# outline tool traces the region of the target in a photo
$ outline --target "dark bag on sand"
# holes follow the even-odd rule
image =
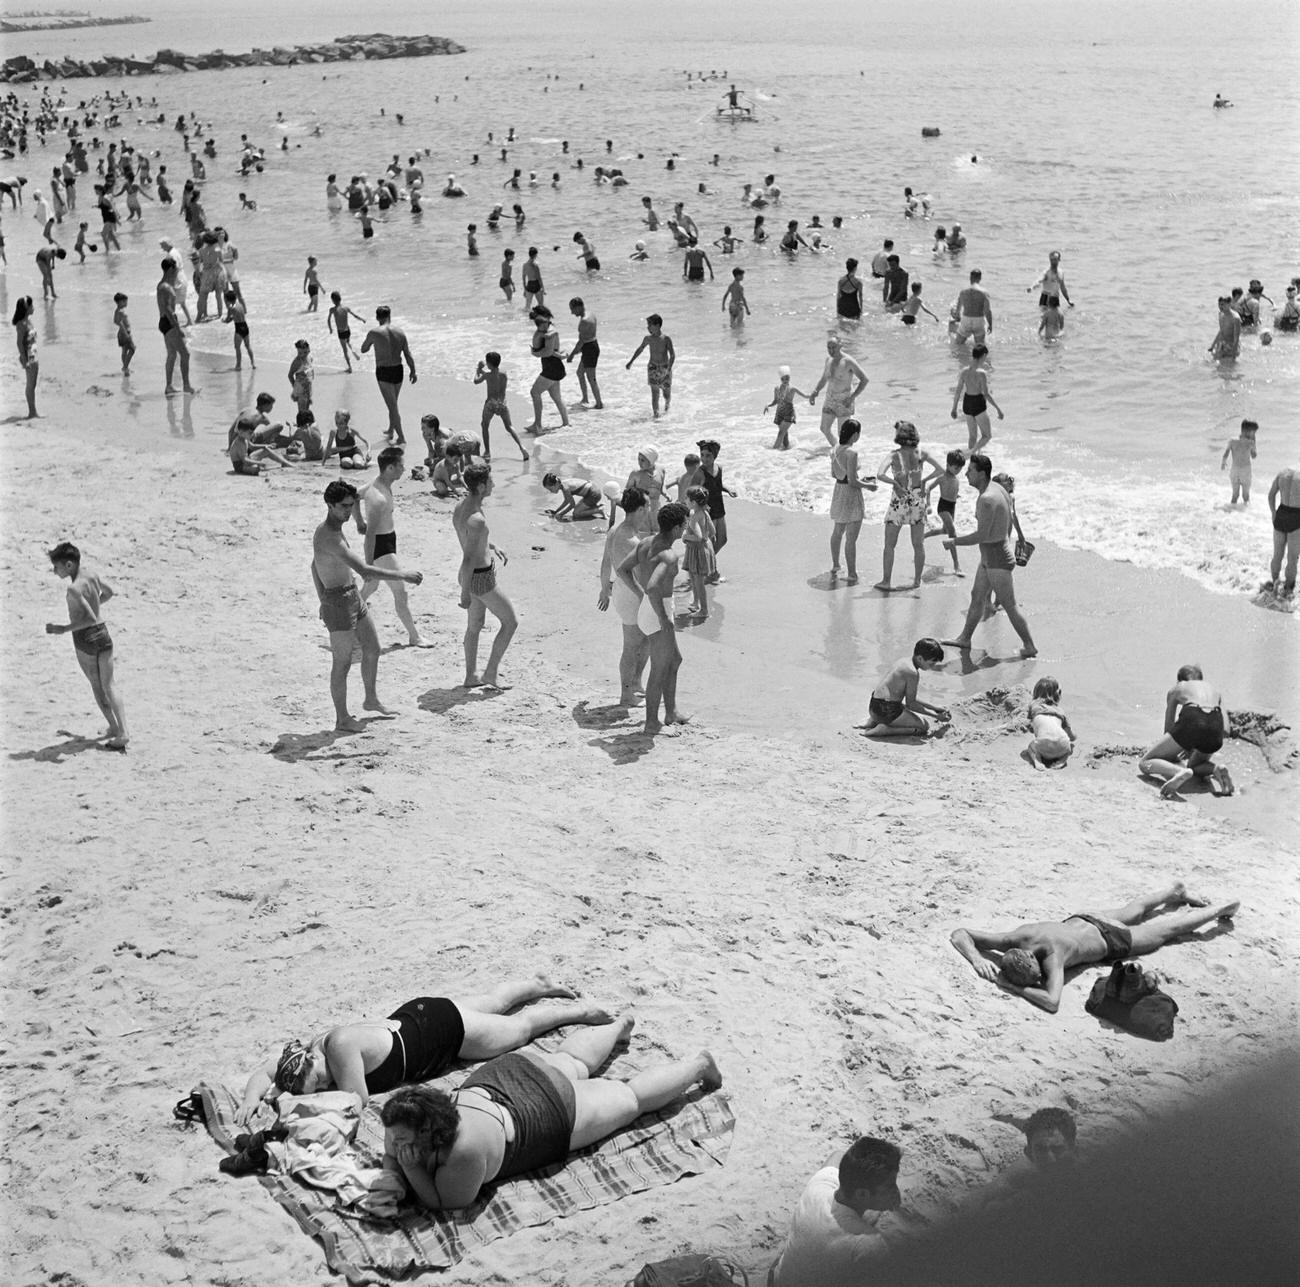
[[[631,1287],[734,1287],[738,1284],[748,1287],[748,1277],[744,1270],[711,1256],[695,1253],[646,1264],[633,1280]]]
[[[1022,567],[1027,566],[1036,548],[1033,543],[1022,537],[1015,542],[1014,556],[1017,566]]]
[[[1162,1041],[1172,1038],[1178,1006],[1175,1000],[1160,989],[1137,962],[1116,962],[1108,978],[1096,980],[1085,1006],[1086,1010],[1100,1019],[1109,1021],[1129,1032],[1149,1040]]]

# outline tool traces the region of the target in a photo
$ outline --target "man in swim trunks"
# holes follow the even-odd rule
[[[619,706],[630,707],[645,698],[641,678],[649,658],[649,641],[637,622],[641,594],[616,575],[616,570],[627,557],[634,552],[640,540],[649,534],[649,525],[654,513],[642,488],[629,485],[622,494],[619,503],[624,513],[623,521],[607,531],[600,571],[601,590],[598,599],[598,610],[605,612],[612,603],[622,627],[623,644],[619,660],[620,694]]]
[[[355,572],[365,580],[400,581],[418,586],[423,580],[421,571],[408,572],[369,564],[352,552],[342,530],[358,504],[358,492],[351,484],[338,479],[327,486],[323,494],[328,514],[313,535],[312,577],[321,602],[320,617],[329,632],[332,657],[330,690],[335,710],[337,731],[362,732],[366,725],[351,716],[347,708],[347,686],[354,646],[359,642],[362,653],[361,669],[365,693],[363,709],[386,718],[394,714],[382,705],[376,691],[379,644],[377,632],[352,576]]]
[[[675,350],[672,339],[663,333],[663,318],[657,313],[646,318],[648,332],[625,365],[628,370],[642,351],[648,349],[647,377],[651,397],[653,417],[658,418],[660,411],[660,399],[662,394],[664,413],[670,409],[672,390],[672,369],[675,362]]]
[[[500,558],[503,566],[509,562],[506,554],[491,543],[482,504],[495,488],[490,464],[477,462],[464,469],[463,479],[467,492],[453,512],[453,525],[463,552],[458,578],[461,589],[461,606],[469,611],[464,639],[465,669],[464,687],[504,691],[512,686],[500,680],[499,666],[517,628],[517,618],[511,602],[497,586],[496,559]],[[477,674],[477,655],[479,640],[488,609],[496,616],[499,624],[487,665],[481,677]]]
[[[385,1128],[384,1168],[402,1176],[410,1195],[430,1210],[459,1210],[474,1202],[485,1185],[563,1163],[570,1152],[588,1147],[633,1123],[640,1115],[663,1108],[697,1084],[707,1092],[721,1088],[722,1076],[708,1051],[634,1075],[625,1082],[597,1075],[619,1045],[626,1045],[635,1021],[626,1016],[570,1037],[555,1052],[525,1051],[501,1056],[473,1072],[452,1095],[424,1086],[400,1090],[384,1106],[381,1115]]]
[[[991,441],[992,433],[987,407],[991,402],[1000,420],[1004,419],[1004,414],[991,393],[983,364],[988,355],[987,347],[981,342],[973,346],[970,365],[963,370],[954,391],[951,419],[957,419],[959,404],[968,426],[968,451],[980,451]]]
[[[366,563],[397,570],[397,539],[394,522],[394,503],[392,487],[405,473],[404,454],[401,448],[394,446],[381,450],[377,458],[378,476],[362,493],[360,499],[364,510]],[[428,647],[413,620],[404,582],[389,580],[398,618],[408,633],[408,647]],[[378,581],[366,581],[359,595],[365,603],[378,587]]]
[[[980,285],[983,273],[978,269],[972,269],[969,275],[970,285],[959,293],[954,306],[957,316],[956,340],[961,344],[972,335],[977,343],[984,344],[993,331],[993,317],[990,298]]]
[[[714,280],[713,270],[706,252],[699,246],[696,238],[692,235],[688,240],[683,263],[683,278],[692,282],[703,282],[705,269],[707,266],[710,281]]]
[[[1232,795],[1235,789],[1226,767],[1215,765],[1212,757],[1223,746],[1227,725],[1219,690],[1204,680],[1202,670],[1197,665],[1185,665],[1178,670],[1176,684],[1167,694],[1163,737],[1141,758],[1139,769],[1140,774],[1162,780],[1161,795],[1162,799],[1175,799],[1193,777],[1206,779],[1214,795]]]
[[[387,305],[376,308],[376,326],[368,331],[360,350],[363,354],[373,349],[375,353],[375,374],[379,389],[389,413],[387,436],[393,438],[395,445],[402,445],[405,441],[398,404],[398,397],[403,381],[402,360],[407,364],[409,381],[414,385],[417,377],[407,338],[402,330],[391,325],[391,310]]]
[[[1268,495],[1268,502],[1272,521],[1274,549],[1270,569],[1270,581],[1266,587],[1275,593],[1288,597],[1294,594],[1297,575],[1297,564],[1300,559],[1300,468],[1287,467],[1275,476]],[[1284,557],[1286,562],[1285,579],[1279,585]]]
[[[881,250],[873,256],[871,264],[871,274],[874,279],[884,279],[889,267],[888,261],[894,250],[894,242],[890,239],[885,239]]]
[[[951,551],[957,546],[979,545],[981,564],[973,583],[970,602],[964,627],[956,638],[942,641],[965,652],[971,651],[973,631],[983,619],[990,589],[994,594],[1023,643],[1020,657],[1029,658],[1038,654],[1027,623],[1016,602],[1013,579],[1015,560],[1009,538],[1012,512],[1009,496],[1002,486],[992,481],[992,465],[988,457],[976,452],[969,457],[966,473],[967,482],[980,494],[976,506],[976,530],[963,536],[947,539],[942,544]]]
[[[1031,293],[1035,290],[1040,291],[1039,306],[1041,310],[1059,309],[1062,297],[1069,308],[1073,308],[1064,279],[1059,270],[1061,251],[1052,251],[1049,255],[1049,265],[1043,274],[1025,293]]]
[[[1231,296],[1220,296],[1218,300],[1219,316],[1219,328],[1216,336],[1207,350],[1218,359],[1234,359],[1239,355],[1241,330],[1241,319],[1231,306]]]
[[[838,429],[844,420],[853,416],[855,400],[870,381],[855,359],[843,353],[840,337],[831,335],[826,342],[828,356],[821,377],[809,396],[810,405],[814,405],[818,395],[825,386],[826,396],[821,413],[821,431],[833,449],[837,444]],[[852,387],[856,378],[856,387]]]
[[[178,267],[176,260],[170,256],[161,261],[162,276],[155,290],[159,315],[158,330],[163,336],[166,348],[165,379],[165,394],[172,397],[176,391],[173,385],[174,372],[179,358],[183,392],[192,395],[199,391],[191,387],[189,373],[190,351],[176,316]]]
[[[321,1032],[305,1043],[295,1040],[287,1043],[279,1058],[250,1076],[234,1120],[246,1126],[263,1099],[283,1093],[302,1095],[337,1089],[358,1095],[363,1107],[371,1096],[441,1075],[456,1060],[488,1060],[527,1044],[546,1032],[572,1024],[605,1025],[612,1021],[606,1010],[574,1000],[576,993],[540,974],[532,978],[505,982],[487,993],[456,1000],[440,997],[422,997],[406,1002],[384,1020],[352,1022]],[[545,998],[568,998],[573,1004],[513,1011]]]
[[[1050,1013],[1058,1012],[1066,971],[1086,964],[1108,964],[1149,953],[1213,921],[1231,921],[1240,906],[1236,901],[1211,907],[1205,899],[1190,895],[1181,881],[1112,911],[1073,914],[1061,922],[1025,923],[1006,933],[959,928],[950,935],[951,944],[979,975]],[[1162,907],[1168,913],[1149,923],[1146,919]],[[1000,963],[989,959],[986,952],[1000,953]]]

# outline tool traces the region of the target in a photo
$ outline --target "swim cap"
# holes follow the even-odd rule
[[[293,1095],[301,1094],[310,1062],[310,1048],[297,1040],[292,1040],[285,1045],[275,1071],[274,1082],[277,1088],[283,1092]]]
[[[782,366],[778,368],[778,376],[784,378],[790,376],[790,368],[787,366]]]
[[[648,445],[638,450],[638,456],[647,459],[652,467],[657,464],[659,454],[658,449],[651,445]]]

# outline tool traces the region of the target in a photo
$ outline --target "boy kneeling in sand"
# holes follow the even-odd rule
[[[935,639],[927,637],[916,641],[911,657],[900,658],[876,687],[869,702],[869,719],[863,727],[866,736],[879,737],[906,736],[929,736],[930,729],[923,713],[945,722],[951,718],[948,710],[922,701],[917,696],[920,671],[936,669],[944,660],[944,649]]]

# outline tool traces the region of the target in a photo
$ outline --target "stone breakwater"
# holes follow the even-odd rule
[[[8,58],[0,66],[0,82],[19,83],[39,80],[162,74],[252,66],[292,66],[301,64],[388,59],[464,53],[464,48],[448,38],[432,36],[396,36],[380,33],[368,35],[346,36],[324,43],[262,49],[233,54],[220,50],[194,56],[166,48],[145,59],[115,56],[89,60],[65,59],[40,63],[23,55]]]

